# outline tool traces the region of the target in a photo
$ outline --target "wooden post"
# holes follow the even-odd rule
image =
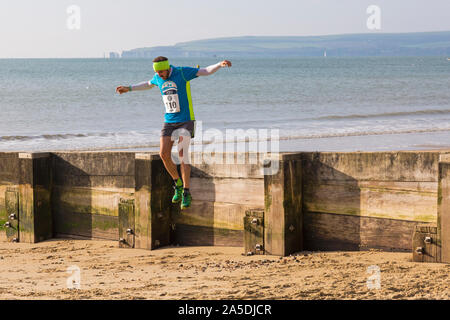
[[[437,227],[438,237],[440,238],[441,252],[441,262],[450,263],[450,155],[441,155],[439,166],[439,173],[438,196],[438,208]]]
[[[266,254],[284,256],[303,250],[302,213],[302,164],[300,154],[285,154],[278,159],[273,159],[266,165],[276,170],[265,170],[264,183],[265,187],[264,238]],[[279,161],[276,166],[274,161]]]
[[[50,153],[20,153],[19,158],[19,242],[34,243],[46,240],[52,238],[53,234],[52,227],[52,218],[50,200]]]
[[[150,250],[170,244],[170,224],[171,198],[173,194],[172,183],[172,179],[165,169],[162,161],[158,155],[146,153],[137,153],[135,166],[136,170],[135,179],[136,183],[135,196],[136,201],[135,226],[135,248],[149,249]]]
[[[247,210],[244,219],[244,247],[245,249],[244,253],[248,255],[253,254],[264,254],[264,210],[260,209],[255,209],[253,210]]]
[[[418,262],[440,262],[441,252],[440,241],[436,225],[432,224],[419,224],[415,226],[413,238],[413,261]]]
[[[124,248],[135,248],[135,211],[134,200],[120,199],[118,210],[119,212],[119,247]]]

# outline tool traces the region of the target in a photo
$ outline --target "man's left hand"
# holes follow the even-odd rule
[[[221,67],[231,67],[232,65],[232,63],[230,61],[226,60],[225,60],[220,63]]]

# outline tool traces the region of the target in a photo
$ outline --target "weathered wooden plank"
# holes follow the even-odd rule
[[[387,156],[386,165],[386,179],[397,181],[428,181],[437,182],[439,156],[440,152],[428,151],[421,152],[419,151],[411,151],[409,152],[392,152]]]
[[[304,186],[304,206],[307,211],[329,213],[397,219],[404,220],[428,222],[435,222],[437,214],[437,205],[436,201],[437,193],[437,184],[425,182],[372,182],[350,181],[341,181],[333,183],[321,184],[307,182]]]
[[[193,152],[191,155],[191,161],[192,169],[191,176],[199,178],[237,178],[246,179],[250,178],[263,179],[264,175],[264,171],[263,168],[266,155],[262,153],[216,153],[210,154],[207,152],[203,153]]]
[[[129,200],[121,199],[119,203],[119,246],[123,248],[134,248],[135,244],[135,209],[134,200]]]
[[[135,184],[135,176],[110,176],[102,175],[104,176],[82,175],[73,175],[54,172],[53,177],[53,181],[54,185],[60,186],[71,187],[83,187],[105,189],[125,189],[134,188]]]
[[[5,223],[8,222],[8,217],[6,205],[6,193],[8,190],[12,190],[17,191],[18,189],[18,185],[15,185],[9,184],[7,185],[0,185],[0,242],[6,242],[7,240],[6,232]]]
[[[135,174],[136,187],[135,196],[135,247],[145,249],[151,250],[152,246],[151,227],[151,193],[152,185],[151,181],[152,173],[152,166],[151,168],[152,161],[150,157],[146,158],[136,155]]]
[[[6,221],[8,223],[7,227],[5,224],[6,240],[9,242],[19,242],[19,201],[18,194],[19,196],[18,190],[7,190],[5,194]]]
[[[237,230],[223,229],[210,227],[196,226],[177,224],[174,231],[174,238],[173,242],[175,245],[188,246],[219,246],[242,247],[244,246],[243,239],[243,230]]]
[[[439,158],[439,162],[443,162],[450,163],[450,152],[446,151],[445,151],[441,153]]]
[[[441,244],[441,262],[450,263],[450,162],[441,162],[439,165],[439,176],[438,199],[438,209],[437,226],[437,230]]]
[[[0,242],[6,242],[7,240],[5,225],[8,219],[5,205],[5,199],[4,194],[6,193],[1,193],[1,189],[0,191]],[[2,196],[3,194],[3,198]]]
[[[41,153],[32,157],[33,165],[33,185],[34,209],[35,207],[34,216],[34,241],[39,242],[53,237],[52,215],[51,204],[51,158],[50,154]]]
[[[0,152],[0,159],[7,159],[14,158],[18,158],[18,156],[19,152]]]
[[[34,230],[35,222],[34,215],[35,209],[34,194],[34,190],[30,184],[21,184],[19,187],[19,207],[20,217],[19,232],[20,242],[31,243],[35,243],[35,228]]]
[[[256,179],[263,179],[263,165],[245,164],[218,164],[212,165],[200,164],[192,167],[191,177],[200,178],[210,178],[214,177],[219,178],[236,178],[247,179],[251,178]]]
[[[19,237],[21,242],[34,243],[48,239],[53,236],[52,219],[52,214],[50,201],[51,197],[50,192],[50,154],[31,154],[23,154],[19,155],[19,167],[20,171],[19,180],[19,215],[20,219],[19,224]]]
[[[265,254],[264,235],[264,209],[259,209],[257,210],[253,209],[251,210],[247,210],[244,219],[243,217],[244,225],[244,254]]]
[[[392,189],[383,189],[361,188],[361,195],[360,216],[367,216],[394,219],[423,222],[435,222],[437,217],[437,192],[418,192],[404,191]]]
[[[19,168],[18,153],[0,153],[0,185],[13,184],[19,184]]]
[[[146,159],[137,154],[136,153],[135,174],[135,179],[136,183],[135,190],[135,247],[143,249],[151,249],[151,226],[150,222],[151,218],[150,198],[151,186],[151,163],[150,159]]]
[[[206,150],[202,152],[190,152],[190,161],[193,166],[204,165],[209,165],[211,166],[227,164],[232,165],[238,165],[242,164],[247,165],[256,165],[263,164],[266,157],[266,153],[250,152],[209,152]]]
[[[302,220],[302,162],[299,160],[281,160],[279,163],[279,169],[277,173],[272,175],[266,175],[264,181],[265,206],[264,231],[265,253],[273,255],[279,255],[284,256],[297,251],[301,251],[303,247]]]
[[[310,184],[308,180],[303,187],[303,192],[304,210],[309,211],[329,213],[347,214],[360,215],[361,192],[356,181],[354,182],[349,182],[345,184],[332,184],[328,185],[320,184]]]
[[[172,187],[173,181],[166,169],[161,159],[153,159],[151,162],[151,191],[150,198],[151,220],[151,250],[170,244],[170,234],[171,216],[173,189]]]
[[[418,262],[440,262],[441,255],[441,251],[440,240],[437,231],[437,226],[434,224],[430,224],[426,225],[417,225],[415,228],[413,237],[412,244],[413,261]]]
[[[411,244],[414,228],[419,222],[356,216],[313,212],[304,212],[304,224],[303,228],[304,232],[305,249],[310,250],[361,250],[373,248],[388,250],[398,250],[411,251]]]
[[[183,210],[182,214],[177,214],[173,216],[173,222],[177,224],[182,224],[196,226],[212,227],[221,229],[238,230],[243,230],[243,220],[246,210],[255,209],[255,206],[229,203],[195,200],[193,200],[191,207],[187,209]],[[259,207],[263,210],[263,205]]]
[[[73,175],[90,175],[99,176],[103,175],[110,176],[133,176],[135,171],[135,153],[131,152],[57,152],[53,154],[53,166],[55,171],[62,174]]]
[[[339,152],[303,153],[305,180],[325,181],[329,180],[346,181],[360,180],[395,181],[422,181],[437,182],[437,177],[439,158],[439,152],[416,151],[412,152],[403,151],[401,152],[362,152],[340,153]]]
[[[54,186],[52,190],[52,204],[55,215],[59,212],[73,212],[97,214],[113,216],[118,216],[118,205],[120,198],[131,199],[134,197],[134,189],[119,189],[108,191],[100,189],[77,187],[68,187]]]
[[[313,213],[305,211],[303,213],[304,250],[359,250],[361,241],[360,236],[361,232],[360,217],[345,215],[339,215],[323,213]]]
[[[264,179],[247,179],[211,178],[213,179],[205,178],[191,178],[190,190],[194,200],[224,202],[249,205],[260,207],[264,205]]]
[[[55,234],[64,235],[70,235],[118,241],[119,237],[119,226],[118,217],[92,214],[69,212],[59,212],[59,214],[54,216],[54,228]]]
[[[359,187],[362,188],[384,190],[392,190],[401,192],[402,191],[409,192],[416,192],[428,194],[432,194],[436,195],[438,187],[438,182],[405,181],[357,181]]]
[[[170,226],[171,198],[173,193],[172,184],[172,179],[165,169],[161,160],[157,157],[139,155],[136,159],[136,170],[135,174],[136,184],[136,190],[135,194],[136,202],[136,222],[135,247],[150,250],[166,245],[170,244]]]

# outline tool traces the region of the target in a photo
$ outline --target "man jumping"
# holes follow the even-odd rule
[[[227,60],[222,61],[214,65],[209,66],[205,68],[175,67],[171,65],[166,57],[159,56],[153,60],[153,68],[156,73],[152,79],[135,85],[127,86],[120,86],[115,89],[120,94],[133,91],[146,90],[158,86],[161,92],[165,108],[164,123],[161,133],[160,142],[160,155],[165,167],[173,179],[175,192],[171,202],[178,203],[181,201],[181,210],[190,207],[192,199],[189,189],[190,175],[190,167],[189,163],[185,163],[183,156],[183,149],[179,150],[179,156],[181,160],[181,172],[182,178],[179,176],[177,168],[171,157],[171,153],[174,142],[172,138],[172,134],[176,135],[176,131],[185,130],[191,135],[184,137],[189,140],[195,136],[195,119],[190,89],[190,80],[197,78],[199,76],[207,76],[214,73],[223,67],[231,67],[231,62]],[[178,146],[183,140],[183,136],[178,137]]]

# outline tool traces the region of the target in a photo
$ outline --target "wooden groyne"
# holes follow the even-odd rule
[[[56,237],[72,237],[117,240],[122,247],[142,248],[151,250],[165,245],[204,245],[245,247],[247,251],[283,256],[302,250],[362,250],[374,248],[417,252],[422,258],[431,250],[413,243],[414,232],[428,226],[436,228],[430,260],[450,262],[450,151],[407,151],[401,152],[319,152],[282,153],[277,159],[256,154],[215,154],[213,161],[210,154],[192,153],[192,169],[191,192],[194,200],[191,208],[180,213],[179,205],[171,204],[172,192],[171,181],[157,153],[112,152],[0,153],[0,241],[33,243]],[[266,170],[271,166],[277,170]]]

